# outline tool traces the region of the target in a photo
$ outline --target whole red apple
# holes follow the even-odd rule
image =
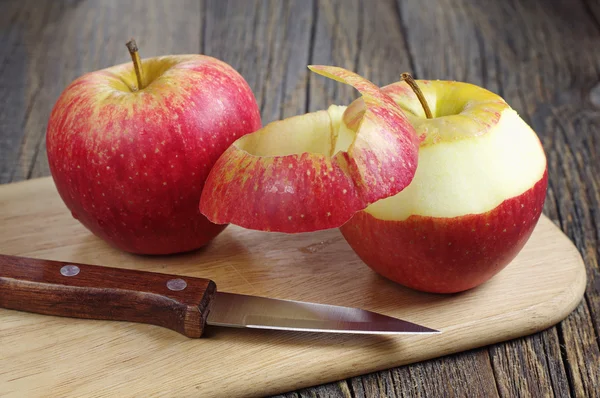
[[[47,152],[51,173],[61,197],[76,219],[96,235],[122,250],[140,254],[166,254],[189,251],[203,246],[221,232],[226,226],[212,224],[199,212],[198,205],[206,178],[217,159],[235,139],[261,128],[260,113],[254,96],[245,79],[226,63],[211,57],[200,55],[173,55],[146,59],[140,64],[136,48],[132,55],[138,62],[128,63],[89,73],[75,80],[62,93],[52,111],[47,127]]]
[[[432,106],[432,118],[426,118],[417,97],[405,82],[396,83],[383,88],[406,112],[421,139],[418,166],[413,180],[401,193],[374,203],[341,227],[344,237],[364,262],[381,275],[411,288],[428,292],[451,293],[470,289],[488,280],[511,262],[528,240],[542,212],[547,186],[547,168],[545,154],[537,135],[502,98],[482,88],[466,83],[446,81],[419,81],[426,101]]]

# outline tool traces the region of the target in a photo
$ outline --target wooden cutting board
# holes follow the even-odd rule
[[[112,248],[91,234],[73,219],[56,192],[52,180],[47,178],[0,186],[0,253],[211,278],[225,291],[364,308],[401,318],[442,330],[442,334],[425,336],[363,336],[210,328],[203,339],[190,339],[166,329],[140,324],[60,318],[0,309],[0,396],[28,397],[39,396],[184,396],[207,397],[262,396],[327,382],[449,354],[537,332],[558,323],[578,305],[585,291],[586,275],[582,259],[573,244],[547,218],[542,217],[531,239],[513,263],[483,286],[461,294],[438,295],[415,292],[383,279],[364,265],[345,242],[338,230],[296,235],[263,233],[230,226],[206,248],[185,255],[152,257],[130,255]]]

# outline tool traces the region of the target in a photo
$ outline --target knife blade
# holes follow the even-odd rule
[[[0,307],[10,309],[49,315],[89,319],[98,319],[146,323],[169,328],[191,338],[201,337],[206,325],[249,328],[314,332],[370,334],[433,334],[439,331],[406,321],[362,309],[246,295],[217,291],[215,282],[208,279],[126,269],[12,256],[0,255]]]

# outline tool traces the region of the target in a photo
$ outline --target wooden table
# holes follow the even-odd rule
[[[341,1],[161,0],[117,1],[37,1],[0,1],[0,184],[49,175],[45,151],[45,128],[52,105],[68,83],[83,73],[130,60],[124,44],[131,35],[137,39],[143,57],[172,53],[203,53],[227,61],[247,79],[260,104],[264,123],[312,110],[322,109],[331,103],[347,103],[357,95],[351,89],[308,73],[307,64],[334,64],[354,70],[381,86],[398,80],[401,72],[409,71],[419,78],[460,80],[478,84],[502,95],[541,136],[549,161],[549,188],[544,212],[574,241],[584,258],[589,275],[585,299],[567,319],[551,329],[529,337],[460,354],[289,393],[288,397],[453,396],[580,396],[600,396],[600,253],[598,242],[600,235],[600,4],[597,0],[525,0],[479,1],[463,0]]]

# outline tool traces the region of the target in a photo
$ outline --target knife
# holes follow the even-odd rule
[[[49,315],[79,318],[137,322],[156,325],[171,329],[191,338],[200,338],[206,325],[314,332],[373,334],[433,334],[439,331],[405,321],[362,309],[244,295],[217,291],[215,283],[208,279],[133,270],[4,255],[0,255],[0,307],[10,309]]]

